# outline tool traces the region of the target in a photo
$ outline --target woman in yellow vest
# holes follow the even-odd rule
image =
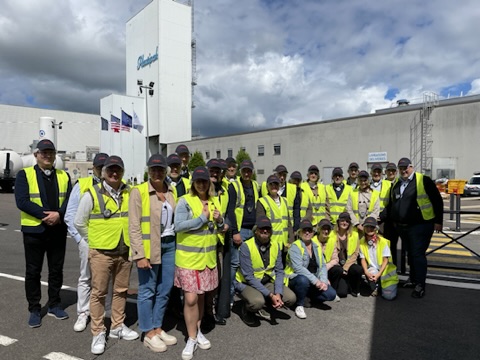
[[[303,319],[307,317],[304,310],[304,304],[307,294],[313,300],[321,302],[334,300],[336,296],[336,292],[330,285],[328,279],[328,274],[321,247],[316,243],[312,241],[314,232],[312,224],[309,220],[305,219],[300,222],[300,226],[298,231],[300,239],[295,241],[289,249],[287,257],[287,265],[285,271],[286,276],[289,278],[289,286],[295,292],[297,299],[295,313],[298,318]]]
[[[339,264],[332,267],[329,273],[331,283],[340,298],[346,297],[348,293],[355,297],[359,296],[360,289],[361,277],[363,273],[361,266],[357,264],[359,252],[359,239],[358,232],[353,229],[350,216],[346,211],[339,215],[336,225],[332,234],[336,241],[338,250]]]
[[[384,299],[393,300],[397,294],[398,276],[396,271],[396,267],[391,260],[391,254],[389,245],[389,241],[378,234],[378,225],[376,219],[372,217],[368,217],[364,223],[364,228],[365,236],[361,239],[360,246],[360,255],[362,267],[365,275],[368,281],[372,291],[371,295],[376,297],[379,291]]]
[[[211,343],[203,334],[200,329],[201,321],[204,311],[205,293],[216,289],[218,285],[217,258],[217,243],[219,239],[216,233],[224,231],[224,220],[221,214],[221,207],[217,198],[213,197],[213,191],[208,170],[204,167],[197,167],[192,173],[192,186],[189,193],[179,199],[175,213],[175,228],[177,235],[177,246],[175,258],[175,275],[174,284],[183,290],[185,302],[184,309],[184,317],[189,337],[185,348],[182,353],[182,359],[187,360],[191,359],[196,348],[207,349],[211,348]]]
[[[167,162],[164,156],[155,153],[147,161],[149,180],[133,188],[130,194],[129,205],[129,231],[132,260],[136,261],[139,279],[137,305],[139,328],[145,333],[144,342],[145,346],[155,352],[162,352],[167,350],[167,345],[173,345],[177,343],[177,339],[173,336],[169,335],[162,329],[163,321],[174,279],[175,243],[175,236],[173,218],[176,203],[172,188],[166,184]]]

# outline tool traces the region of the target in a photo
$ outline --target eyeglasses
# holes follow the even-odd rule
[[[272,229],[270,228],[258,228],[257,230],[261,233],[265,234],[273,232],[272,231]]]
[[[313,229],[309,228],[306,228],[302,230],[304,233],[313,233]]]

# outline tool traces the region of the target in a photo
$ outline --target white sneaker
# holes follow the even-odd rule
[[[91,352],[96,355],[100,355],[100,354],[104,353],[105,349],[106,339],[106,332],[102,332],[95,336],[93,336],[91,347]]]
[[[197,340],[193,339],[189,337],[186,345],[182,352],[182,359],[185,360],[191,360],[193,357],[194,352],[197,348]]]
[[[109,334],[109,338],[121,339],[128,340],[134,340],[139,338],[139,334],[133,330],[129,328],[124,324],[123,324],[115,329],[111,329]]]
[[[198,347],[200,347],[202,349],[206,350],[211,348],[211,343],[204,335],[199,328],[197,334],[197,339]]]
[[[74,325],[73,329],[77,332],[81,332],[85,330],[87,325],[88,317],[88,315],[84,313],[81,313],[78,317]]]
[[[163,331],[159,334],[156,335],[167,345],[173,345],[177,344],[177,338],[173,336],[168,334],[164,331]]]
[[[297,306],[295,309],[295,313],[298,318],[302,319],[306,319],[306,317],[307,317],[303,306]]]
[[[337,294],[334,300],[336,302],[340,302],[340,298]]]

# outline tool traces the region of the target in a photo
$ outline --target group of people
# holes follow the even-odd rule
[[[236,295],[241,299],[240,318],[251,327],[261,319],[270,319],[274,309],[291,307],[299,319],[306,319],[305,302],[338,301],[349,294],[358,297],[363,283],[369,295],[392,300],[397,294],[396,246],[399,235],[407,248],[412,296],[418,299],[424,297],[427,265],[425,254],[434,230],[441,230],[443,218],[443,202],[431,178],[415,172],[409,159],[401,158],[397,165],[389,163],[386,168],[386,178],[382,180],[383,166],[373,163],[370,174],[355,163],[349,164],[347,180],[339,167],[332,170],[332,184],[323,185],[317,165],[309,166],[305,182],[300,171],[293,171],[288,182],[288,169],[280,164],[261,186],[254,179],[253,161],[245,160],[238,164],[233,158],[209,160],[205,167],[188,168],[190,150],[184,145],[179,145],[175,153],[165,157],[159,154],[152,155],[147,162],[148,181],[132,187],[123,181],[124,165],[121,157],[99,153],[93,161],[93,176],[82,178],[72,187],[67,173],[54,168],[56,149],[51,140],[41,140],[35,151],[36,165],[18,173],[15,188],[16,203],[20,210],[26,262],[26,293],[30,315],[28,323],[30,327],[39,327],[42,323],[40,277],[45,253],[49,268],[47,314],[64,320],[69,316],[61,306],[60,291],[62,284],[67,230],[79,246],[80,270],[75,331],[85,331],[89,320],[92,334],[91,352],[100,355],[105,351],[107,332],[104,319],[111,312],[111,326],[107,337],[128,340],[138,339],[141,335],[125,325],[125,306],[133,262],[138,275],[138,327],[143,334],[143,345],[155,352],[163,352],[178,340],[162,328],[167,306],[178,306],[183,301],[183,314],[188,335],[181,359],[190,360],[197,348],[209,349],[211,344],[202,331],[207,323],[225,324]]]

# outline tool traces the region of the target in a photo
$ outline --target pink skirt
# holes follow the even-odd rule
[[[198,294],[203,294],[207,292],[215,290],[218,286],[218,272],[216,266],[214,269],[210,269],[207,267],[203,270],[194,270],[177,267],[175,267],[175,272],[174,285],[178,287],[187,292]]]

